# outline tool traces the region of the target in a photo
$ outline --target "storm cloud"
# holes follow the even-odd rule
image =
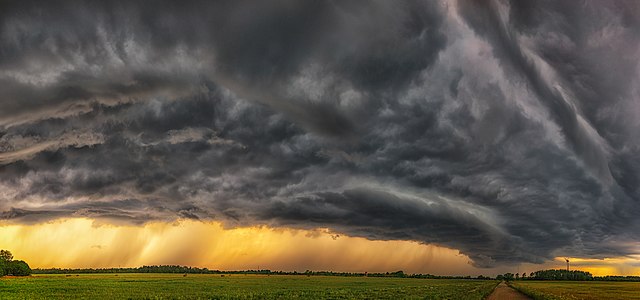
[[[481,268],[512,262],[542,263],[557,256],[596,258],[640,254],[640,74],[640,3],[633,1],[280,1],[90,1],[4,2],[0,6],[0,216],[5,222],[34,223],[65,217],[83,217],[133,224],[182,218],[220,221],[228,226],[263,225],[302,228],[327,227],[337,233],[379,240],[411,240],[459,249]]]

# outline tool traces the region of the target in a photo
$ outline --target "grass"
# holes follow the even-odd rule
[[[640,282],[611,282],[589,281],[575,282],[567,281],[518,281],[510,283],[510,285],[525,294],[537,300],[553,300],[576,299],[583,299],[587,300],[594,299],[640,299]]]
[[[182,274],[82,274],[78,275],[36,275],[25,278],[0,278],[0,299],[225,299],[482,299],[492,291],[498,281],[431,279],[351,277],[296,276],[236,275],[200,275],[190,274],[184,278]]]

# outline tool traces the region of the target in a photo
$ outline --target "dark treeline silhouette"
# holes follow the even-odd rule
[[[483,279],[481,280],[493,279],[493,278],[481,275],[477,277],[465,276],[443,276],[428,274],[407,274],[402,271],[379,273],[346,273],[342,272],[320,271],[312,271],[308,270],[303,274],[311,276],[342,276],[365,277],[387,277],[410,278],[439,279]]]
[[[640,276],[594,276],[588,272],[577,270],[553,269],[543,270],[532,272],[528,275],[525,273],[519,274],[507,273],[496,276],[496,279],[508,281],[517,280],[555,280],[578,281],[629,281],[640,282]]]
[[[388,277],[411,278],[442,279],[478,279],[489,280],[494,278],[481,275],[477,277],[465,276],[440,276],[428,274],[406,274],[402,271],[379,273],[373,273],[318,271],[314,271],[308,270],[304,272],[300,272],[294,271],[290,272],[284,271],[274,271],[266,269],[256,270],[229,271],[213,270],[202,268],[174,265],[159,265],[155,266],[146,266],[131,268],[96,268],[74,269],[55,268],[41,269],[34,269],[33,274],[71,274],[94,273],[171,273],[194,274],[251,274],[274,275],[295,275],[318,276],[366,277]]]
[[[593,280],[592,274],[588,272],[576,270],[550,269],[548,270],[542,270],[530,273],[529,279],[536,280],[563,280],[582,281]]]
[[[593,281],[621,281],[636,282],[640,282],[640,276],[597,276],[599,277],[594,277]]]
[[[200,274],[213,274],[222,273],[219,271],[208,270],[207,268],[202,268],[174,265],[159,265],[155,266],[146,266],[131,268],[83,268],[79,269],[61,268],[53,268],[41,269],[37,268],[33,270],[33,274],[71,274],[94,273],[177,273]]]
[[[31,275],[32,271],[27,263],[21,260],[13,260],[13,254],[8,250],[0,250],[0,277],[5,275],[16,276],[26,276]]]

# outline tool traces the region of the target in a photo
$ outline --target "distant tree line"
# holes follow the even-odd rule
[[[529,279],[538,280],[563,280],[580,281],[584,281],[593,280],[592,274],[588,272],[576,270],[551,269],[547,270],[542,270],[530,273]]]
[[[27,263],[21,260],[13,260],[13,254],[8,250],[0,250],[0,276],[10,275],[13,276],[26,276],[31,275],[32,271]]]
[[[153,266],[146,266],[130,268],[82,268],[78,269],[64,268],[53,268],[41,269],[37,268],[33,270],[33,274],[71,274],[94,273],[172,273],[195,274],[210,274],[218,272],[206,269],[208,268],[202,268],[174,265],[155,265]]]
[[[532,272],[528,275],[525,273],[519,274],[507,273],[499,275],[495,278],[499,280],[511,281],[516,280],[551,280],[584,281],[629,281],[640,282],[640,276],[594,276],[588,272],[577,270],[551,269],[547,270],[543,270]]]
[[[560,280],[583,281],[592,280],[595,278],[588,272],[576,270],[552,269],[547,270],[542,270],[531,272],[527,277],[527,273],[522,273],[522,276],[518,273],[507,273],[497,276],[496,279],[501,280],[509,281],[516,280]]]
[[[303,273],[295,272],[272,271],[267,269],[261,270],[226,271],[216,270],[210,270],[207,268],[203,268],[175,265],[153,265],[151,266],[132,267],[120,268],[82,268],[78,269],[66,268],[52,268],[40,269],[38,268],[33,270],[33,274],[71,274],[94,273],[171,273],[194,274],[261,274],[268,275],[272,274],[277,275],[299,275]]]
[[[640,276],[597,276],[599,277],[594,277],[594,279],[592,280],[599,281],[619,281],[636,282],[640,282]]]
[[[489,280],[494,278],[481,275],[477,277],[465,276],[440,276],[428,274],[407,274],[402,271],[378,273],[360,272],[343,272],[321,271],[314,271],[308,270],[304,272],[300,272],[294,271],[290,272],[284,271],[274,271],[266,269],[254,270],[231,271],[211,270],[206,268],[202,268],[174,265],[156,265],[152,266],[147,266],[127,268],[86,268],[80,269],[58,268],[36,269],[32,270],[34,274],[71,274],[94,273],[171,273],[194,274],[250,274],[273,275],[295,275],[318,276],[366,277],[388,277],[411,278],[442,279],[485,279]]]
[[[593,276],[588,272],[576,270],[570,271],[560,269],[542,270],[528,274],[506,273],[493,277],[480,275],[476,277],[468,276],[441,276],[429,274],[407,274],[401,271],[379,273],[359,272],[348,272],[314,271],[308,270],[304,272],[273,271],[268,269],[263,269],[236,271],[208,270],[210,269],[175,265],[155,265],[151,266],[147,266],[127,268],[95,268],[73,269],[52,268],[44,269],[34,269],[32,273],[39,274],[71,274],[94,273],[170,273],[193,274],[219,274],[224,275],[239,274],[282,275],[330,276],[353,277],[386,277],[409,278],[436,279],[454,279],[497,280],[513,281],[514,280],[566,280],[581,281],[585,280],[604,281],[640,281],[640,276],[609,276],[599,277]]]
[[[494,279],[492,278],[481,275],[477,277],[465,276],[441,276],[429,274],[405,274],[402,270],[393,272],[377,273],[348,273],[342,272],[320,271],[313,271],[307,270],[304,274],[310,276],[336,276],[359,277],[387,277],[410,278],[437,279],[483,279],[481,280],[490,279]]]

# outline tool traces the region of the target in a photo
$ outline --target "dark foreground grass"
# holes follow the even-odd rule
[[[0,278],[0,299],[482,299],[489,294],[498,282],[494,281],[467,280],[393,278],[298,276],[234,275],[189,275],[185,277],[180,274],[117,274],[83,274],[79,275],[36,275],[26,278]]]
[[[553,300],[576,299],[594,300],[597,299],[640,299],[640,282],[611,282],[589,281],[581,282],[559,281],[517,281],[510,284],[513,287],[537,300]]]

